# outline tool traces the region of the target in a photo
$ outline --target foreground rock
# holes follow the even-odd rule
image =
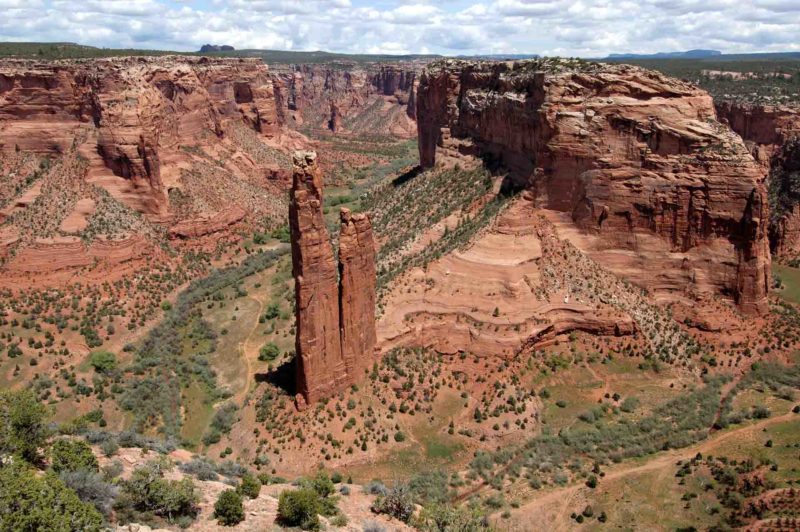
[[[763,171],[737,135],[716,120],[712,97],[692,85],[638,68],[552,60],[486,63],[447,60],[431,64],[422,75],[416,99],[421,165],[450,164],[478,155],[502,161],[517,184],[533,189],[538,207],[568,213],[582,233],[599,236],[592,250],[611,254],[611,269],[645,286],[669,293],[727,293],[745,314],[766,313],[770,259],[767,232],[768,208]],[[663,282],[652,283],[654,271],[660,273]]]
[[[375,276],[374,245],[369,218],[363,214],[352,215],[347,209],[342,209],[342,234],[340,248],[341,281],[337,280],[337,268],[323,214],[322,179],[314,152],[296,152],[293,157],[293,184],[290,194],[289,212],[292,247],[293,274],[295,281],[296,342],[296,382],[299,404],[311,404],[351,385],[363,376],[363,369],[370,366],[375,343]]]

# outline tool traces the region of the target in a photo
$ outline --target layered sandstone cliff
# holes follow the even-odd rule
[[[772,252],[779,256],[800,254],[800,193],[796,192],[797,186],[792,182],[800,171],[800,108],[781,105],[766,105],[741,102],[722,101],[715,104],[720,119],[725,121],[747,142],[754,157],[770,174],[769,181],[771,215],[769,229]]]
[[[569,213],[575,225],[585,234],[600,237],[592,241],[593,251],[605,253],[614,270],[645,286],[669,292],[714,292],[731,296],[743,312],[758,314],[766,311],[770,260],[767,233],[768,208],[763,172],[738,136],[717,121],[711,96],[692,85],[635,67],[552,60],[486,63],[445,60],[430,65],[421,76],[417,97],[420,160],[424,168],[474,156],[497,160],[510,170],[512,180],[533,190],[539,207]],[[655,272],[663,281],[652,282]]]
[[[265,64],[255,60],[172,57],[150,58],[139,57],[101,60],[40,62],[5,59],[0,65],[0,151],[16,150],[50,154],[62,153],[75,143],[80,145],[81,154],[91,162],[89,179],[105,185],[111,193],[138,211],[153,215],[165,214],[168,206],[167,189],[171,176],[165,176],[163,167],[178,155],[180,146],[193,144],[204,135],[224,136],[226,121],[237,120],[265,136],[276,135],[279,126],[271,79]]]
[[[322,178],[314,152],[296,152],[293,157],[293,183],[290,195],[289,217],[291,233],[293,273],[295,281],[296,345],[296,384],[299,404],[315,402],[347,387],[363,377],[363,369],[370,366],[375,342],[375,281],[374,244],[369,219],[363,214],[354,215],[343,209],[339,268],[342,280],[337,280],[337,267],[322,210]]]
[[[334,132],[349,131],[353,133],[390,134],[403,137],[413,136],[414,131],[416,76],[422,65],[414,63],[399,65],[368,64],[363,66],[351,64],[341,65],[296,65],[277,68],[274,78],[274,86],[279,118],[287,124],[322,129],[329,129]],[[381,121],[369,120],[369,114],[377,114],[383,117]],[[345,120],[349,122],[349,127],[344,127]]]

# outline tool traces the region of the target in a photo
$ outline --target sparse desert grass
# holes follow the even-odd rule
[[[782,265],[777,263],[772,265],[773,273],[782,281],[783,288],[777,291],[777,295],[794,303],[800,303],[800,269]]]

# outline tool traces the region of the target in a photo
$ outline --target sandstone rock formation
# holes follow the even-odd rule
[[[417,98],[420,161],[424,168],[476,155],[493,158],[508,168],[514,181],[535,191],[537,206],[568,213],[582,233],[600,236],[593,250],[607,253],[616,250],[617,272],[651,288],[653,271],[670,272],[656,288],[668,292],[714,292],[731,296],[743,312],[755,314],[766,312],[770,261],[767,234],[768,206],[763,172],[738,136],[717,121],[711,96],[694,86],[638,67],[546,60],[489,63],[446,60],[429,65],[421,77]]]
[[[368,123],[370,130],[361,131],[356,124],[357,132],[392,134],[409,137],[414,135],[415,96],[417,73],[421,68],[421,62],[399,65],[368,64],[363,66],[352,64],[331,66],[325,65],[299,65],[276,67],[273,84],[279,120],[291,125],[306,125],[335,132],[342,131],[342,123],[345,118],[351,120],[383,103],[379,112],[387,117],[377,125],[374,120]]]
[[[800,170],[800,108],[788,106],[764,105],[742,102],[723,101],[716,104],[717,111],[720,119],[726,121],[749,145],[754,158],[770,173],[769,183],[771,207],[770,225],[769,229],[772,253],[781,256],[800,253],[800,197],[791,191],[797,187],[786,181]]]
[[[322,209],[322,191],[323,183],[314,152],[296,152],[293,157],[293,184],[290,194],[289,212],[292,248],[293,274],[295,281],[296,343],[296,383],[299,405],[312,403],[343,389],[362,377],[363,368],[370,365],[375,342],[375,279],[374,244],[368,216],[343,210],[340,258],[341,281],[337,281],[337,268]]]
[[[147,240],[160,239],[162,234],[185,241],[224,230],[241,221],[285,218],[285,178],[291,167],[288,150],[302,142],[302,136],[283,127],[273,91],[273,76],[260,60],[165,56],[51,61],[0,59],[0,223],[5,224],[1,254],[10,271],[27,271],[36,264],[48,271],[82,267],[104,253],[93,253],[92,241],[138,234]],[[83,238],[87,246],[61,241],[66,235]],[[36,259],[24,264],[27,246]],[[52,254],[46,249],[53,246],[66,252]],[[44,252],[48,260],[37,259]]]
[[[341,223],[339,246],[340,308],[341,337],[342,351],[347,372],[354,380],[362,378],[371,365],[373,351],[376,344],[375,315],[376,298],[375,293],[376,270],[375,261],[375,246],[371,224],[367,215],[362,213],[354,214],[344,207],[340,213]]]
[[[163,215],[167,208],[167,186],[173,186],[163,174],[163,161],[174,159],[180,146],[193,144],[204,134],[223,136],[226,121],[239,120],[266,137],[278,134],[279,125],[271,78],[265,65],[258,60],[175,57],[148,58],[138,57],[88,61],[39,62],[24,60],[5,60],[0,63],[0,149],[7,152],[17,150],[56,154],[63,152],[76,141],[81,145],[81,154],[91,162],[89,179],[106,185],[110,192],[139,212],[152,215]]]

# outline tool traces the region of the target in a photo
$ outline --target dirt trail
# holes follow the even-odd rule
[[[238,352],[245,365],[245,383],[240,392],[235,395],[234,400],[240,406],[243,404],[254,378],[254,373],[252,368],[251,357],[245,350],[245,346],[251,339],[255,333],[260,323],[257,318],[252,328],[244,339],[238,343]],[[264,309],[264,304],[261,299],[251,298],[258,303],[258,311],[257,316],[261,316]]]
[[[584,486],[579,484],[547,492],[511,513],[513,518],[503,521],[497,520],[496,524],[500,530],[515,531],[529,530],[530,523],[537,522],[540,530],[557,531],[566,531],[574,528],[574,523],[569,516],[570,510],[580,506],[574,503],[590,490]],[[797,414],[787,413],[750,425],[713,436],[694,446],[660,453],[650,460],[642,464],[627,467],[623,466],[607,471],[601,482],[606,482],[673,466],[679,460],[690,459],[698,453],[707,454],[721,444],[730,440],[743,438],[772,425],[799,418]]]

